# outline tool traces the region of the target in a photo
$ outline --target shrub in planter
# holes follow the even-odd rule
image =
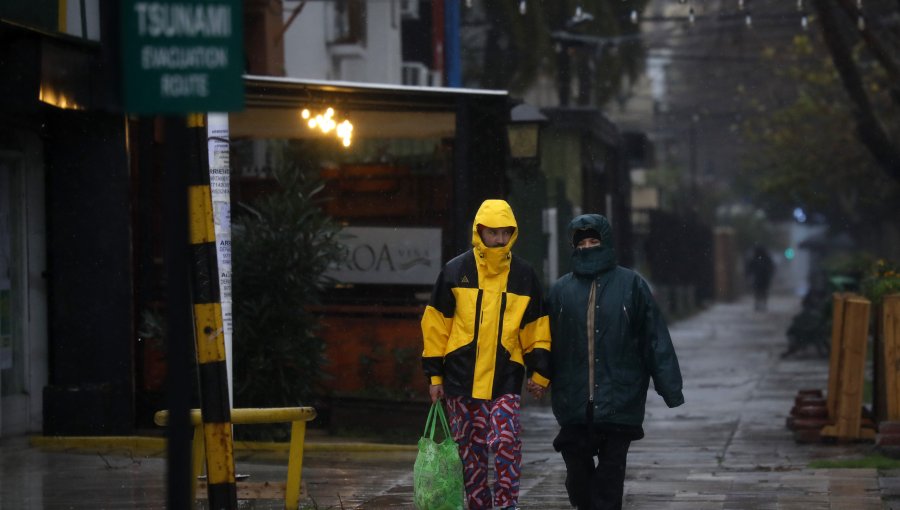
[[[336,239],[341,227],[322,212],[320,193],[322,185],[312,174],[288,163],[273,170],[280,188],[248,204],[238,204],[233,219],[234,398],[236,407],[272,407],[309,405],[322,376],[324,342],[317,334],[317,319],[306,307],[317,302],[320,291],[327,282],[322,275],[328,266],[339,257],[340,249]]]
[[[889,260],[879,259],[872,266],[861,282],[861,292],[871,301],[875,304],[880,304],[884,296],[897,293],[900,293],[900,267],[895,263]]]

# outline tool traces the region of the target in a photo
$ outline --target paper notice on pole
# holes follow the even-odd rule
[[[229,134],[228,115],[223,113],[209,113],[207,117],[209,173],[213,208],[219,275],[220,297],[224,333],[229,396],[233,404],[232,390],[233,386],[232,371],[232,341],[233,323],[232,319],[231,240],[230,170],[229,149]]]

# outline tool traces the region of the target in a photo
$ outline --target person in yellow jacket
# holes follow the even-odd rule
[[[473,248],[447,262],[439,275],[421,322],[424,342],[423,369],[429,379],[432,402],[445,398],[450,418],[450,425],[463,462],[468,510],[517,507],[521,466],[520,422],[521,390],[527,376],[527,389],[539,399],[549,384],[551,343],[548,317],[544,307],[541,284],[531,266],[510,251],[518,235],[517,224],[510,205],[502,200],[486,200],[479,209],[473,222],[472,239]],[[488,452],[494,452],[495,481],[492,494],[488,484]]]

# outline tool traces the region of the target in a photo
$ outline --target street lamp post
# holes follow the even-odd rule
[[[549,120],[536,107],[523,103],[514,106],[510,112],[510,121],[506,126],[509,145],[509,163],[505,180],[507,199],[515,211],[518,227],[531,234],[519,240],[516,246],[517,253],[529,260],[542,261],[548,257],[547,245],[543,236],[537,234],[545,231],[544,224],[544,214],[547,200],[546,179],[541,170],[541,157],[540,142],[542,127]],[[543,263],[536,267],[540,274],[543,268]]]
[[[521,103],[512,108],[510,115],[510,122],[507,127],[510,155],[513,160],[522,162],[526,161],[537,162],[540,154],[540,129],[548,120],[535,106]]]

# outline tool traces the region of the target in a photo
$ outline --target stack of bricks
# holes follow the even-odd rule
[[[795,442],[800,443],[812,443],[819,442],[821,429],[828,424],[828,416],[827,401],[823,396],[822,390],[816,389],[804,389],[798,391],[793,408],[786,422],[787,428],[793,431]]]

